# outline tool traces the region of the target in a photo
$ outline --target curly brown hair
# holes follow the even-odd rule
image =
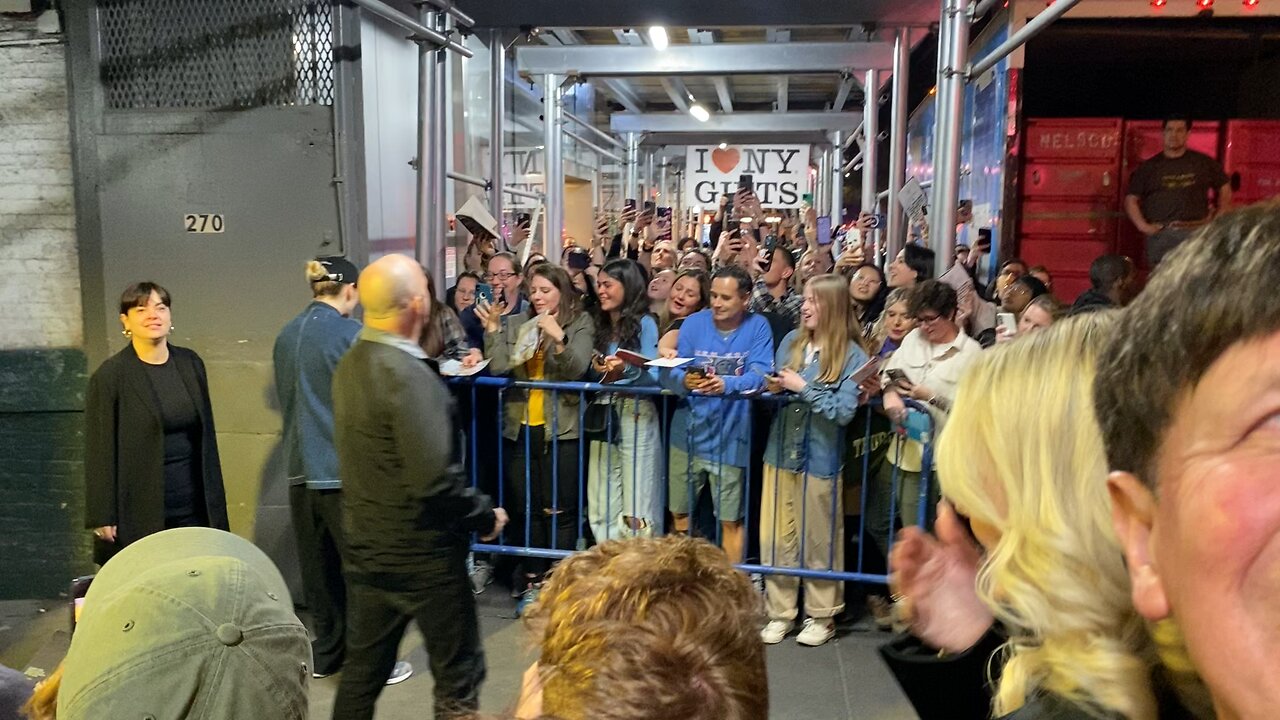
[[[681,718],[687,720],[765,720],[768,715],[768,690],[764,648],[758,633],[762,617],[760,600],[746,575],[734,569],[723,552],[707,542],[686,537],[672,536],[611,541],[567,558],[553,572],[525,619],[540,644],[544,715],[565,720],[647,720],[654,718]]]

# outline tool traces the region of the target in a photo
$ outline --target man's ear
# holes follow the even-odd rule
[[[1117,471],[1109,474],[1108,488],[1111,499],[1113,526],[1125,557],[1131,581],[1132,599],[1136,610],[1148,620],[1155,621],[1169,617],[1170,607],[1159,570],[1154,561],[1151,544],[1157,502],[1151,491],[1132,473]]]

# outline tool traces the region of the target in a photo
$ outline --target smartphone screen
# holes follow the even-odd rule
[[[1014,335],[1017,333],[1017,322],[1015,317],[1012,313],[1002,312],[997,314],[997,319],[1001,326],[1005,328],[1007,334]]]
[[[493,287],[489,284],[485,283],[477,284],[476,291],[476,302],[483,300],[491,304],[494,302],[494,296]]]
[[[828,245],[832,243],[831,222],[830,216],[820,216],[817,218],[816,241],[818,245]]]
[[[629,210],[634,211],[637,206],[637,200],[633,198],[629,198],[624,201],[624,210]]]

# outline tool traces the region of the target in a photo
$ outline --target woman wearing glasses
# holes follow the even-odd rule
[[[906,418],[905,398],[925,404],[932,416],[934,437],[942,431],[962,374],[981,354],[982,346],[962,332],[956,322],[957,296],[955,290],[940,281],[925,280],[914,288],[908,302],[908,313],[917,320],[917,328],[908,334],[883,368],[883,403],[885,411],[897,425]],[[877,476],[870,480],[867,496],[866,529],[884,553],[888,552],[893,510],[891,498],[896,495],[903,525],[917,525],[923,447],[918,442],[895,435]],[[935,480],[929,489],[929,499],[926,503],[926,527],[931,527],[938,498],[937,485]],[[895,492],[894,475],[898,478]]]
[[[504,317],[520,313],[526,309],[526,304],[522,293],[523,279],[521,264],[514,254],[506,252],[494,254],[489,260],[486,271],[482,277],[484,283],[491,286],[493,294],[493,303]],[[472,306],[464,311],[460,317],[470,347],[483,350],[485,346],[483,323],[476,317],[476,307]]]

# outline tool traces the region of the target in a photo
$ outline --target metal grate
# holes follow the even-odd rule
[[[275,105],[332,105],[334,92],[332,0],[99,0],[100,71],[107,109],[242,108]]]

